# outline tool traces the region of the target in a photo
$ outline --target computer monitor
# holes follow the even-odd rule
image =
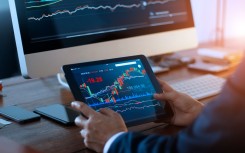
[[[62,65],[66,64],[83,62],[131,55],[142,54],[149,56],[183,50],[197,46],[197,41],[191,7],[190,0],[116,0],[101,0],[99,1],[89,0],[9,0],[10,7],[16,42],[22,75],[27,78],[43,77],[53,75],[59,72]]]

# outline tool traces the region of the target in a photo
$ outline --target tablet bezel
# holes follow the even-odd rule
[[[83,63],[72,64],[68,65],[64,65],[62,68],[65,74],[65,77],[67,81],[75,100],[80,101],[87,103],[86,102],[80,91],[79,87],[78,87],[75,79],[71,70],[71,69],[79,67],[79,68],[89,66],[99,65],[111,63],[122,62],[130,60],[135,60],[139,59],[142,63],[153,86],[157,93],[161,93],[163,92],[148,62],[147,58],[143,55],[135,55],[137,56],[122,57],[118,58],[95,61]],[[125,121],[126,125],[128,126],[132,126],[147,123],[149,122],[160,121],[168,123],[171,119],[173,116],[173,112],[168,102],[165,102],[164,108],[162,109],[166,112],[165,113],[164,115],[158,114],[156,113],[155,117],[150,117],[142,119],[135,121]]]

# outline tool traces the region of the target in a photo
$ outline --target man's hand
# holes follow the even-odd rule
[[[121,116],[117,113],[111,110],[106,108],[100,109],[99,113],[95,111],[91,108],[85,104],[81,102],[72,102],[72,107],[76,109],[81,112],[84,116],[80,115],[75,120],[76,125],[80,127],[81,131],[80,130],[81,135],[84,139],[85,146],[97,152],[102,152],[105,144],[109,139],[111,137],[115,134],[121,132],[127,132],[127,128]]]
[[[158,100],[163,101],[165,100],[169,102],[175,114],[173,120],[172,119],[172,124],[180,126],[186,126],[193,122],[202,110],[202,109],[204,105],[196,100],[190,97],[189,95],[182,93],[176,91],[166,83],[158,79],[163,91],[163,93],[154,95],[154,98]]]

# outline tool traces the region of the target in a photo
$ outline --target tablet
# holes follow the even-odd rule
[[[161,93],[163,92],[145,56],[141,55],[136,56],[132,56],[91,62],[67,65],[63,66],[63,70],[67,81],[75,99],[84,102],[97,111],[101,108],[109,108],[121,114],[127,126],[136,125],[158,120],[168,121],[173,115],[171,108],[167,102],[161,102],[153,98],[153,93]]]

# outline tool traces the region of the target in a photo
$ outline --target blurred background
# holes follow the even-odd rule
[[[198,38],[200,46],[205,45],[217,45],[223,47],[245,49],[245,8],[245,1],[241,0],[191,0],[193,11],[195,24],[197,29]],[[17,57],[16,49],[13,32],[8,3],[8,0],[1,0],[0,5],[0,79],[5,78],[12,76],[18,75],[20,74],[19,69]]]

